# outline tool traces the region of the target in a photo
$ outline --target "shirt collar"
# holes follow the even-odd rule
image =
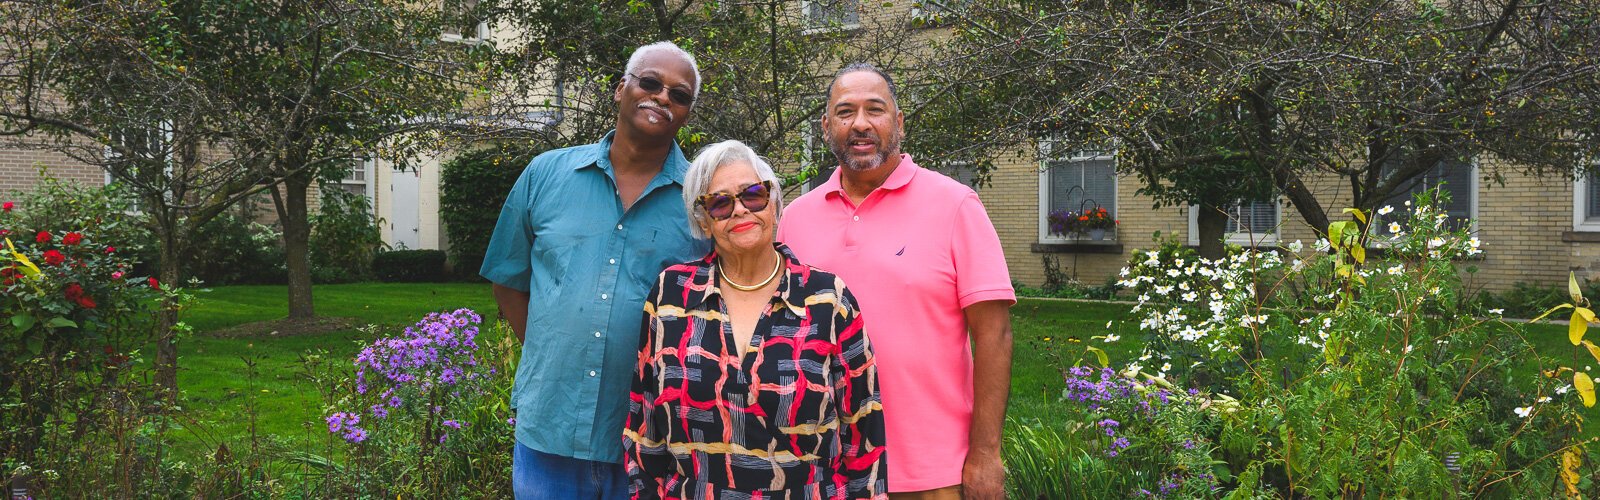
[[[692,293],[686,302],[686,309],[707,309],[719,307],[722,293],[719,285],[716,250],[713,250],[700,260],[692,262],[704,272],[697,271],[691,278],[690,290],[705,290],[697,294]],[[775,291],[772,300],[786,303],[792,309],[804,309],[805,297],[791,297],[790,292],[793,278],[799,277],[802,281],[810,278],[809,267],[800,263],[791,250],[784,244],[775,242],[774,246],[784,260],[784,265],[778,287]]]
[[[608,173],[614,173],[614,168],[609,159],[609,151],[614,141],[616,130],[614,129],[605,134],[601,140],[577,152],[578,155],[574,163],[574,170],[590,167],[597,167]],[[678,143],[674,140],[663,164],[662,172],[673,183],[682,184],[689,164]]]
[[[902,188],[908,184],[921,168],[914,161],[909,153],[901,153],[900,160],[895,169],[883,183],[877,189],[892,191]],[[829,179],[817,188],[829,195],[844,196],[842,185],[842,173],[843,167],[836,168]]]

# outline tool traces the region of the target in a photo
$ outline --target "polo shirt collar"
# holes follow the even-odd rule
[[[905,187],[921,169],[908,153],[901,153],[900,161],[893,172],[877,189],[892,191]],[[842,176],[843,166],[836,168],[828,180],[817,188],[830,195],[844,196],[842,185]]]
[[[593,166],[601,169],[609,174],[614,174],[614,168],[609,159],[609,151],[613,143],[616,130],[614,129],[605,134],[601,140],[578,152],[577,161],[573,162],[575,170]],[[674,139],[663,165],[662,172],[673,183],[682,185],[689,163],[678,143]]]

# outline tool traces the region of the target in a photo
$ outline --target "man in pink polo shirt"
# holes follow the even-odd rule
[[[777,235],[803,260],[838,275],[855,291],[868,334],[876,350],[888,435],[888,488],[892,499],[999,498],[1004,497],[1004,470],[1000,460],[1001,436],[1010,382],[1011,338],[1009,307],[1016,302],[999,239],[974,190],[937,172],[921,168],[900,151],[904,119],[897,106],[891,77],[869,64],[854,64],[841,69],[830,86],[822,123],[825,139],[841,165],[827,182],[786,206]]]

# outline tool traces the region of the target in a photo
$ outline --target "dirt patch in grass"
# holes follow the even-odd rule
[[[209,336],[229,338],[268,338],[309,335],[316,335],[336,332],[353,331],[367,323],[355,318],[341,317],[316,317],[308,319],[280,319],[243,324],[207,332]]]

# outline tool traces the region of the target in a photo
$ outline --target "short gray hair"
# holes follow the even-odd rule
[[[860,72],[870,72],[876,74],[886,82],[892,104],[898,106],[897,88],[892,77],[886,72],[871,63],[863,62],[856,62],[847,65],[839,70],[827,86],[825,96],[825,103],[831,103],[832,88],[837,84],[839,79],[848,74]]]
[[[632,53],[625,67],[624,79],[631,78],[627,75],[635,73],[645,57],[653,53],[662,52],[673,55],[687,62],[691,67],[694,82],[693,95],[698,103],[701,79],[696,60],[692,55],[671,41],[661,41],[640,47]]]
[[[736,140],[727,140],[706,147],[696,156],[684,177],[683,196],[685,207],[690,218],[690,231],[693,236],[700,239],[711,238],[700,228],[700,222],[707,220],[707,215],[698,205],[698,198],[708,192],[715,172],[721,167],[729,163],[742,162],[748,163],[755,171],[760,180],[771,182],[773,187],[770,191],[769,207],[774,211],[776,221],[781,214],[783,203],[781,182],[769,164],[744,143]]]

